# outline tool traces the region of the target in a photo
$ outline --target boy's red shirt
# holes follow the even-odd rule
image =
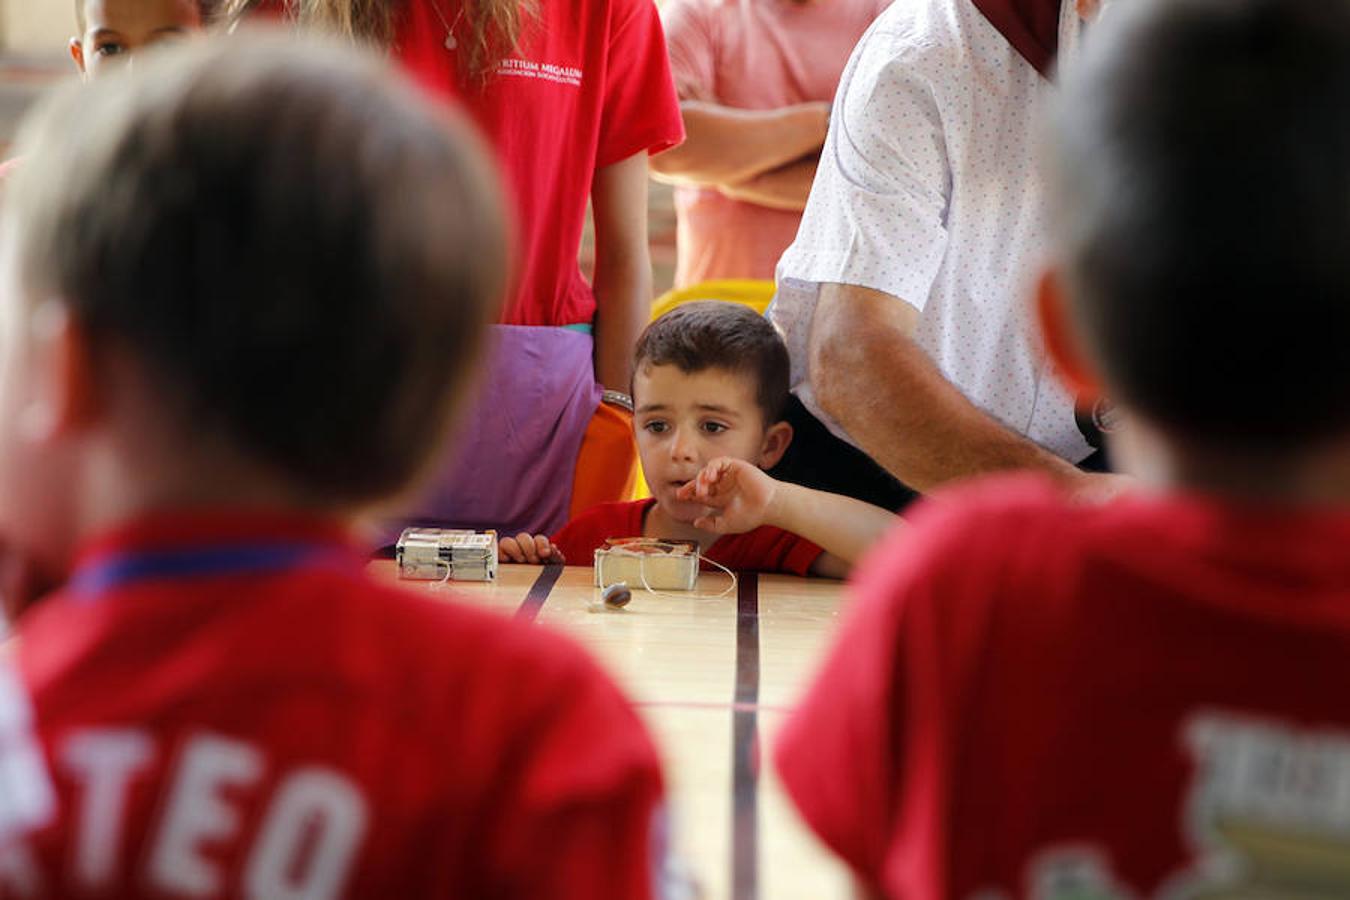
[[[823,551],[820,547],[796,535],[771,526],[762,526],[746,533],[724,535],[706,549],[703,556],[734,571],[758,571],[806,576]],[[654,497],[636,501],[601,504],[577,516],[551,539],[561,549],[569,565],[591,565],[595,550],[603,546],[608,538],[642,537],[646,513],[656,502]]]
[[[18,668],[32,695],[36,729],[60,797],[58,821],[0,855],[0,897],[25,896],[24,883],[39,885],[36,896],[447,896],[650,897],[661,844],[661,780],[655,751],[629,705],[584,654],[563,637],[495,615],[417,596],[367,577],[362,556],[328,525],[303,519],[221,515],[150,519],[117,531],[86,549],[68,587],[35,607],[18,622]]]
[[[1350,512],[1247,508],[1200,497],[1136,497],[1100,509],[1070,505],[1039,482],[1014,479],[980,486],[929,505],[869,556],[852,588],[857,603],[820,677],[787,727],[776,754],[786,787],[810,825],[883,896],[917,898],[1304,896],[1300,885],[1322,885],[1329,897],[1350,893],[1343,862],[1350,847],[1350,703]]]

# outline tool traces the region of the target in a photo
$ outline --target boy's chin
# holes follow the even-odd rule
[[[676,522],[692,526],[693,521],[705,513],[707,507],[695,502],[678,500],[670,496],[661,498],[660,504],[666,517]]]

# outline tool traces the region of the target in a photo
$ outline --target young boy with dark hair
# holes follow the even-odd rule
[[[701,301],[681,305],[649,325],[637,341],[632,391],[638,451],[653,498],[636,502],[602,504],[574,518],[553,538],[524,534],[501,540],[502,557],[510,561],[591,564],[595,550],[611,538],[641,537],[696,541],[706,557],[730,569],[844,577],[858,558],[895,520],[894,515],[870,504],[777,481],[764,472],[780,459],[792,438],[792,427],[782,419],[788,400],[789,365],[786,347],[771,324],[746,306],[718,301]]]
[[[130,60],[141,49],[179,38],[204,26],[208,0],[74,0],[78,33],[69,41],[69,54],[83,76],[92,78]]]
[[[66,586],[18,614],[14,652],[57,792],[57,820],[0,849],[0,896],[505,897],[649,897],[661,852],[660,777],[654,750],[629,705],[578,649],[557,636],[494,615],[422,598],[372,580],[350,529],[356,515],[406,487],[436,454],[505,282],[503,215],[484,153],[466,129],[376,61],[347,50],[243,38],[175,48],[130,71],[63,93],[26,126],[19,143],[28,161],[8,182],[0,227],[0,534],[11,552],[65,577]]]
[[[1116,450],[1147,489],[1102,508],[1075,507],[1035,480],[994,481],[950,496],[917,514],[904,536],[883,544],[858,575],[858,608],[777,750],[783,781],[808,822],[878,895],[912,898],[1350,897],[1350,708],[1343,694],[1350,672],[1350,369],[1343,347],[1350,313],[1350,3],[1321,0],[1137,0],[1111,6],[1064,89],[1056,122],[1057,267],[1042,282],[1038,303],[1046,345],[1073,386],[1120,400],[1132,420]]]

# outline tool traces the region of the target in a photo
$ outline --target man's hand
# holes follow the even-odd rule
[[[681,487],[676,496],[681,500],[701,503],[710,508],[706,514],[694,520],[693,527],[720,534],[747,532],[763,525],[771,515],[771,509],[777,494],[778,482],[757,467],[743,460],[723,457],[709,462],[694,480]]]
[[[524,532],[514,537],[504,537],[499,540],[499,556],[502,561],[513,563],[565,565],[565,558],[560,549],[545,535],[532,535]]]

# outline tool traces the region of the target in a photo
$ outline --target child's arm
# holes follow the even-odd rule
[[[763,525],[771,525],[795,534],[820,546],[825,552],[813,567],[813,573],[833,577],[844,577],[872,544],[896,524],[897,516],[879,507],[851,498],[776,480],[747,461],[723,457],[710,462],[693,481],[683,486],[678,493],[680,499],[703,503],[710,508],[709,513],[694,521],[694,527],[718,533],[741,533]]]
[[[633,350],[639,335],[649,318],[652,299],[652,276],[647,234],[648,174],[647,153],[641,152],[624,160],[596,170],[592,192],[592,205],[595,235],[595,264],[593,287],[597,305],[594,324],[594,354],[596,380],[605,387],[623,391],[630,390]]]
[[[499,557],[502,562],[516,563],[565,565],[565,558],[561,550],[545,535],[531,535],[527,533],[521,533],[515,537],[504,537],[499,540]]]

